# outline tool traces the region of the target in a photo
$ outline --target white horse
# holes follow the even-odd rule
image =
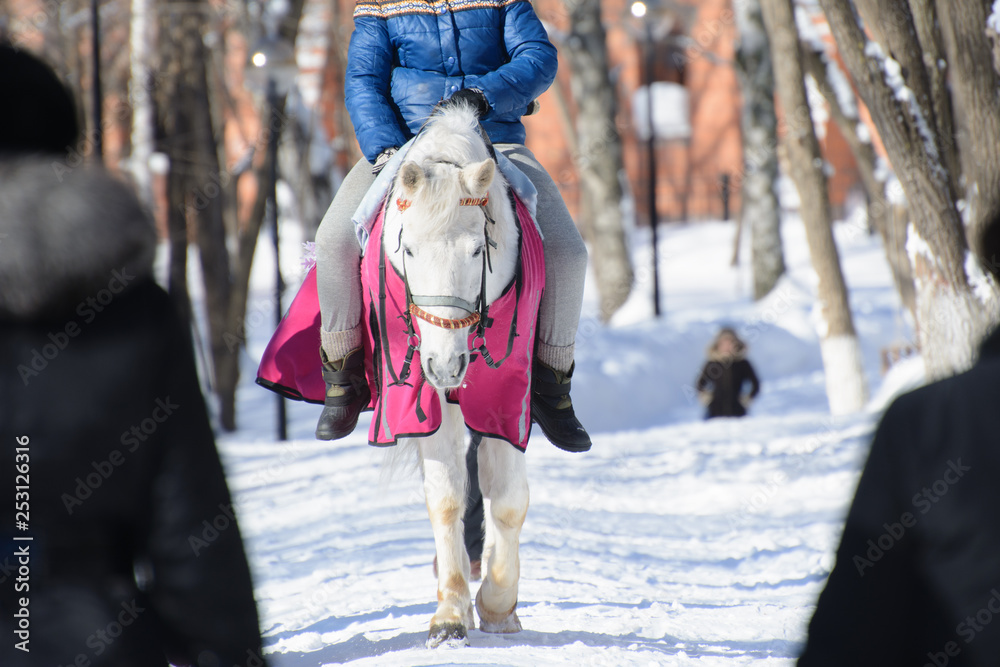
[[[462,536],[467,484],[465,424],[459,406],[445,400],[445,391],[461,385],[470,361],[469,338],[481,292],[489,304],[496,300],[515,275],[519,237],[507,185],[483,139],[474,110],[457,106],[434,115],[412,145],[395,180],[384,224],[384,248],[389,261],[406,280],[412,297],[411,313],[420,319],[419,358],[424,377],[440,397],[443,424],[435,434],[410,440],[419,451],[426,500],[435,540],[438,569],[438,606],[430,624],[427,646],[468,645],[467,630],[475,628],[469,584],[470,564]],[[522,629],[516,613],[519,575],[519,536],[529,503],[524,453],[505,441],[484,437],[478,449],[479,481],[485,508],[485,542],[483,554],[483,580],[475,600],[482,632],[514,633]]]

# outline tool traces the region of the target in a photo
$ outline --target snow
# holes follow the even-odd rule
[[[860,141],[864,143],[871,143],[871,134],[868,125],[862,122],[857,122],[855,129],[856,133]]]
[[[807,75],[805,78],[807,98],[811,113],[815,132],[818,140],[823,141],[826,136],[826,130],[830,117],[826,101],[816,81],[813,76]]]
[[[912,265],[917,266],[918,258],[928,263],[933,265],[937,264],[936,256],[929,244],[919,233],[914,223],[911,222],[908,226],[907,231],[907,240],[905,246]]]
[[[974,296],[979,303],[988,308],[996,307],[997,294],[995,281],[989,274],[985,273],[982,267],[976,257],[972,252],[967,250],[964,268]]]
[[[812,319],[817,279],[809,264],[803,225],[789,214],[782,229],[789,272],[766,299],[753,303],[748,248],[742,248],[740,267],[729,266],[735,227],[723,222],[662,226],[660,236],[662,318],[651,318],[651,247],[640,230],[633,236],[637,282],[632,296],[607,328],[598,324],[596,294],[589,283],[578,342],[573,401],[594,439],[593,451],[577,456],[555,449],[536,431],[527,451],[531,504],[521,538],[520,634],[494,636],[471,630],[471,647],[457,650],[425,650],[424,641],[435,604],[432,536],[418,476],[403,471],[389,479],[380,473],[384,452],[366,445],[367,415],[352,436],[329,444],[312,439],[318,406],[289,402],[289,442],[275,442],[275,396],[253,385],[254,370],[275,322],[248,316],[243,381],[238,396],[241,431],[219,439],[254,573],[268,660],[276,667],[316,665],[550,665],[791,666],[800,650],[815,600],[830,569],[841,526],[878,414],[896,393],[920,383],[923,370],[908,360],[883,379],[879,374],[880,349],[909,337],[878,239],[845,225],[835,226],[867,378],[876,395],[866,411],[830,417],[819,344]],[[693,387],[708,343],[721,325],[733,325],[749,345],[749,356],[762,380],[762,391],[746,419],[704,421]],[[274,250],[265,237],[255,260],[250,313],[271,313]],[[283,230],[282,262],[289,285],[301,280],[301,233]]]
[[[883,159],[879,157],[876,173],[877,178],[885,183],[885,193],[887,200],[891,205],[904,207],[908,205],[905,190],[895,174]]]
[[[653,92],[653,131],[657,139],[688,139],[691,135],[689,94],[687,88],[679,84],[668,82],[654,82],[651,87]],[[647,141],[650,133],[648,92],[650,87],[640,86],[634,93],[632,102],[633,116],[633,125],[637,130],[638,140]]]
[[[1000,35],[1000,0],[994,0],[992,7],[991,13],[987,20],[987,27]]]

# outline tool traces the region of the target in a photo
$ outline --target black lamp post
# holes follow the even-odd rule
[[[293,47],[282,39],[275,37],[270,37],[260,41],[252,51],[250,58],[251,69],[249,75],[252,80],[264,86],[267,104],[268,149],[267,153],[268,167],[267,195],[268,225],[272,231],[275,257],[275,324],[279,324],[283,316],[282,295],[284,287],[281,270],[277,199],[276,198],[278,142],[282,128],[279,106],[294,81],[297,69]],[[287,440],[287,416],[285,398],[278,393],[277,398],[277,438],[282,441]]]
[[[656,157],[656,133],[654,121],[653,75],[655,57],[652,18],[647,16],[648,8],[644,2],[638,1],[631,4],[632,15],[641,20],[644,26],[644,70],[643,74],[647,105],[646,116],[647,142],[648,202],[651,234],[653,297],[654,316],[659,317],[661,313],[660,302],[658,248],[657,180]]]

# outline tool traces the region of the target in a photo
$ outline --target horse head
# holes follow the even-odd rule
[[[408,311],[419,331],[417,346],[425,379],[437,389],[451,389],[461,385],[470,360],[469,340],[486,306],[499,296],[513,277],[516,265],[517,231],[506,185],[482,138],[474,110],[462,106],[436,114],[413,143],[395,181],[384,226],[384,246],[390,261],[407,285]]]

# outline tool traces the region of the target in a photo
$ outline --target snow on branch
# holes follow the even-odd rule
[[[884,76],[885,82],[892,92],[895,98],[909,113],[923,142],[926,158],[935,175],[947,182],[947,175],[941,163],[941,158],[935,140],[935,136],[914,93],[906,84],[902,74],[902,68],[896,60],[886,54],[878,43],[872,40],[868,40],[864,49],[865,56],[879,64]]]
[[[825,66],[827,82],[834,92],[839,105],[845,116],[851,120],[859,120],[859,114],[855,92],[848,78],[836,59],[831,56],[827,42],[823,38],[818,24],[814,22],[813,17],[816,8],[809,9],[801,5],[796,7],[795,16],[799,36],[803,46],[819,54]]]
[[[997,308],[997,284],[993,277],[984,271],[979,261],[971,250],[966,250],[965,272],[974,296],[983,307]]]
[[[929,265],[936,267],[937,272],[942,270],[941,264],[931,246],[920,234],[916,227],[915,223],[911,222],[908,226],[905,248],[913,266],[917,266],[918,257]]]

